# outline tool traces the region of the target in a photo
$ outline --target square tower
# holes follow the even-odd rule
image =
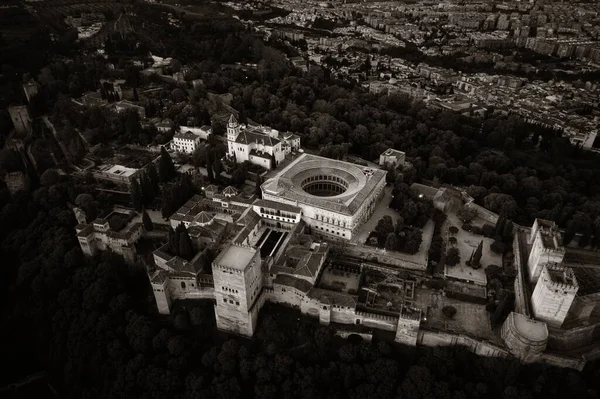
[[[8,110],[10,115],[15,129],[18,134],[25,135],[31,133],[31,119],[28,110],[26,106],[12,106],[8,108]]]
[[[230,245],[219,254],[212,264],[215,296],[216,303],[215,308],[215,314],[218,328],[227,331],[246,336],[252,336],[255,330],[260,303],[259,298],[263,285],[260,252],[250,246],[236,245]]]
[[[560,264],[565,256],[565,250],[562,244],[562,236],[555,222],[541,219],[536,219],[534,223],[528,238],[528,243],[532,245],[528,260],[528,267],[530,282],[535,283],[538,279],[542,269],[546,265]]]
[[[148,274],[157,306],[158,312],[161,314],[170,314],[171,304],[172,302],[169,287],[169,282],[168,271],[158,269]]]
[[[237,138],[240,133],[240,126],[237,120],[233,114],[231,114],[227,124],[227,134],[228,150],[228,154],[231,158],[235,153],[235,145]]]
[[[544,321],[549,325],[555,327],[561,327],[575,298],[579,287],[573,269],[557,265],[552,265],[546,264],[543,267],[533,293],[531,303],[534,316],[538,320]]]

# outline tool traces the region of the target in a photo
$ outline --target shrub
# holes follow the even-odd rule
[[[458,249],[453,247],[449,249],[448,248],[446,255],[445,263],[449,266],[454,266],[460,263],[460,254]]]
[[[446,281],[441,279],[428,279],[430,280],[425,280],[423,284],[428,288],[432,289],[436,289],[440,290],[445,288],[446,284]]]
[[[488,224],[484,224],[481,229],[482,234],[486,237],[487,237],[491,238],[495,236],[495,227],[492,225]]]
[[[454,307],[449,305],[442,307],[442,311],[445,316],[449,318],[453,318],[457,312],[457,309]]]
[[[478,212],[474,209],[466,206],[462,206],[457,212],[456,214],[458,218],[462,221],[466,223],[468,223],[475,219],[478,215]]]
[[[461,227],[463,231],[468,231],[470,232],[472,230],[473,226],[469,223],[464,223]]]
[[[494,241],[490,246],[490,248],[494,253],[499,254],[504,254],[504,253],[506,250],[506,244],[500,241]]]

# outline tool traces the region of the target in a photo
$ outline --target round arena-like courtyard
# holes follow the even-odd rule
[[[317,175],[306,178],[302,181],[301,186],[304,191],[309,194],[321,197],[329,197],[339,195],[345,193],[348,188],[349,183],[341,177],[333,175]]]

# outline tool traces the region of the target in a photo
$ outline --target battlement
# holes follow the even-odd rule
[[[564,252],[564,248],[562,245],[562,235],[556,223],[552,221],[541,219],[536,219],[532,227],[529,239],[529,243],[531,244],[538,238],[541,240],[542,248],[547,250],[562,251]]]
[[[357,311],[354,313],[358,316],[361,316],[365,318],[382,320],[395,322],[399,319],[397,317],[386,315],[381,314],[362,311]]]
[[[579,287],[577,280],[573,271],[571,268],[558,265],[549,265],[542,271],[542,280],[551,288],[563,291],[577,291]]]
[[[400,319],[411,320],[420,322],[421,321],[422,313],[420,309],[411,308],[403,305],[400,314]]]
[[[248,245],[235,243],[237,244],[232,244],[221,252],[213,262],[213,269],[216,269],[235,274],[243,274],[247,267],[253,263],[257,250]]]

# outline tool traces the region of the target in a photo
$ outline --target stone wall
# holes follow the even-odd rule
[[[587,346],[592,344],[594,332],[598,324],[592,324],[587,326],[583,326],[567,330],[551,328],[549,332],[548,345],[549,349],[560,350],[571,350]]]
[[[188,295],[195,294],[198,290],[196,284],[196,280],[194,276],[186,277],[179,277],[169,276],[169,292],[172,299],[184,299],[188,297]],[[214,298],[214,288],[212,297]]]
[[[341,307],[333,305],[331,309],[331,322],[342,324],[355,324],[357,319],[355,310]]]
[[[418,344],[426,346],[464,346],[477,355],[491,357],[504,357],[508,356],[508,352],[503,348],[495,344],[489,342],[476,339],[464,335],[447,333],[448,332],[438,332],[420,329],[417,341]]]
[[[267,291],[268,299],[269,301],[286,305],[295,308],[300,309],[302,301],[305,295],[301,292],[292,287],[279,285],[280,284],[273,284],[273,288]]]
[[[535,361],[543,362],[543,363],[558,367],[570,368],[582,371],[585,365],[587,360],[585,357],[573,358],[569,358],[561,356],[554,354],[543,353],[540,357],[535,359]]]
[[[382,251],[382,250],[364,245],[349,244],[344,248],[348,255],[372,261],[376,260],[378,262],[387,265],[397,266],[402,268],[420,271],[425,271],[427,267],[427,262],[416,259],[412,255],[404,254],[397,252]]]
[[[356,311],[356,319],[360,322],[355,324],[361,324],[367,327],[369,327],[389,331],[396,331],[398,323],[398,317],[389,316],[372,313],[368,312],[360,311]]]
[[[498,219],[498,215],[493,212],[490,211],[483,207],[478,205],[473,202],[471,202],[465,205],[465,206],[471,209],[473,209],[477,211],[478,215],[478,217],[484,220],[484,221],[495,225]]]
[[[546,350],[548,338],[548,331],[545,323],[537,321],[518,313],[511,312],[503,324],[501,330],[501,336],[511,353],[522,359],[526,359],[529,357],[538,355]]]
[[[517,273],[514,281],[515,303],[515,312],[528,316],[531,315],[529,303],[529,299],[526,294],[526,286],[527,282],[524,273],[527,266],[522,264],[523,254],[521,253],[520,238],[521,233],[518,229],[514,235],[513,242],[514,264]]]

